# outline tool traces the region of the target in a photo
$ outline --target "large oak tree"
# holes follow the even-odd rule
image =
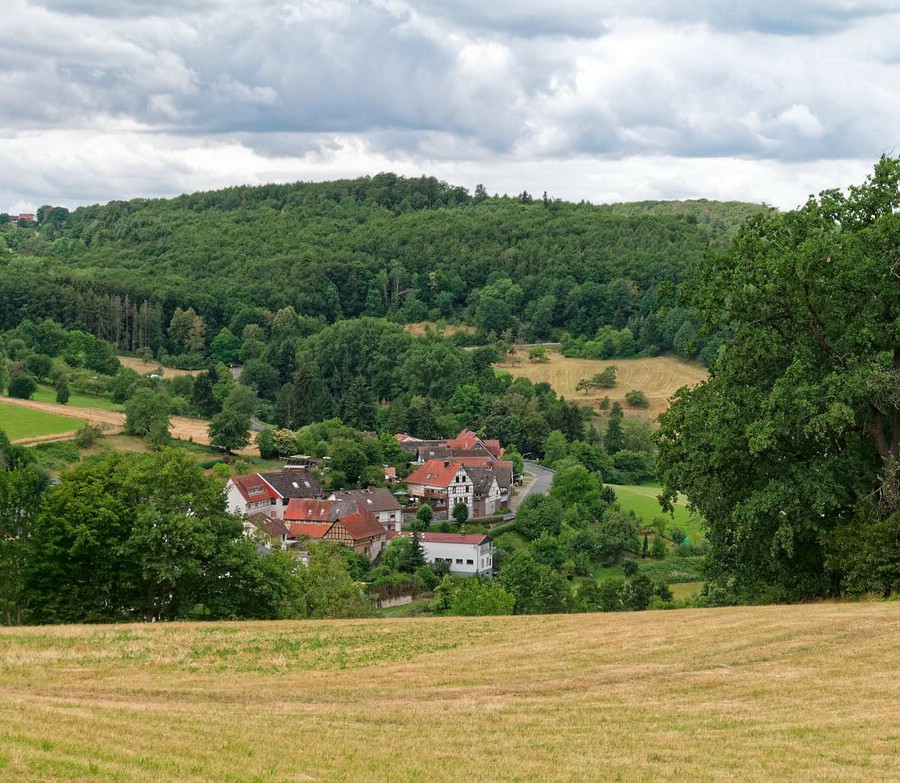
[[[682,490],[708,521],[713,580],[738,599],[797,598],[841,590],[900,590],[900,235],[900,159],[883,157],[865,183],[845,193],[827,190],[796,211],[750,220],[728,251],[706,257],[694,271],[688,300],[701,314],[708,330],[728,330],[731,334],[706,383],[680,392],[662,420],[659,461],[666,499]]]

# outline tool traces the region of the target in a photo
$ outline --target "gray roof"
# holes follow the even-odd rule
[[[337,500],[353,501],[360,509],[364,509],[374,513],[402,510],[402,506],[390,490],[386,488],[369,488],[361,490],[346,490],[333,493],[333,497]]]
[[[473,483],[474,493],[476,497],[488,494],[491,486],[496,477],[490,468],[464,467],[464,469],[471,479]]]
[[[301,470],[290,470],[277,472],[263,473],[259,474],[270,486],[284,498],[315,498],[322,497],[321,486],[311,473]]]

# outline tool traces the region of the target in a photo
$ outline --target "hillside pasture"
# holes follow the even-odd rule
[[[545,362],[528,362],[528,346],[518,346],[517,351],[495,366],[517,377],[525,377],[534,382],[548,382],[558,395],[597,408],[599,401],[608,396],[611,401],[619,401],[630,415],[655,417],[667,408],[669,398],[682,386],[692,386],[706,379],[707,373],[703,367],[669,356],[632,359],[597,360],[564,357],[556,348],[547,348]],[[592,389],[586,393],[575,389],[581,379],[591,377],[613,364],[617,369],[617,385],[611,389]],[[626,393],[634,389],[643,391],[650,403],[649,409],[629,409],[625,401]]]
[[[671,514],[664,512],[660,506],[657,498],[661,491],[659,487],[648,485],[610,485],[616,494],[619,505],[626,511],[633,511],[649,527],[655,517],[665,518],[667,537],[674,528],[680,528],[689,536],[692,543],[698,543],[705,540],[702,516],[688,509],[686,499],[680,495]]]
[[[80,421],[101,427],[104,431],[111,434],[123,431],[125,423],[125,413],[98,408],[90,408],[29,400],[19,400],[5,397],[5,406],[39,411],[64,417],[69,416],[75,424],[67,429],[73,432],[81,427]],[[209,421],[180,416],[172,416],[170,432],[173,438],[203,445],[209,445]],[[257,433],[251,432],[249,445],[234,453],[253,456],[258,455],[259,451],[255,444]],[[9,414],[11,418],[19,414]],[[0,417],[0,427],[4,420]],[[45,438],[54,437],[48,434]]]
[[[11,441],[16,442],[35,439],[47,439],[64,435],[68,433],[74,434],[81,426],[81,422],[76,418],[24,407],[14,403],[0,402],[0,427]]]
[[[74,407],[89,408],[94,408],[111,411],[124,411],[124,405],[113,402],[108,396],[92,394],[85,394],[72,392],[66,404]],[[51,386],[44,384],[39,384],[31,399],[38,402],[56,403],[56,390]]]
[[[604,615],[342,621],[1,628],[0,638],[0,778],[25,783],[41,781],[351,781],[358,783],[425,781],[564,781],[802,783],[866,783],[900,779],[900,730],[897,719],[900,685],[896,672],[900,602],[686,610]]]

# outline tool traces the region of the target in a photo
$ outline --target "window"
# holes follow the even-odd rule
[[[462,564],[462,562],[463,562],[461,558],[457,558],[456,560],[456,564]]]
[[[473,560],[471,559],[467,559],[466,562],[467,565],[473,565]]]

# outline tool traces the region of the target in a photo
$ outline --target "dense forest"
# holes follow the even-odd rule
[[[406,179],[388,173],[356,180],[233,188],[163,200],[135,200],[80,208],[40,207],[34,223],[0,220],[0,328],[11,329],[26,318],[37,322],[48,317],[115,343],[119,349],[179,355],[186,347],[172,344],[167,332],[177,308],[190,309],[202,319],[207,343],[225,327],[240,336],[247,308],[274,312],[289,306],[309,321],[307,329],[360,316],[384,317],[402,324],[426,320],[465,321],[475,326],[479,342],[495,336],[534,342],[557,338],[592,340],[601,329],[630,330],[627,353],[671,351],[708,360],[719,346],[719,337],[697,339],[697,316],[676,306],[672,293],[685,267],[708,250],[725,247],[743,221],[767,208],[744,203],[660,202],[598,206],[529,196],[490,197],[479,187],[474,194],[431,178]]]

